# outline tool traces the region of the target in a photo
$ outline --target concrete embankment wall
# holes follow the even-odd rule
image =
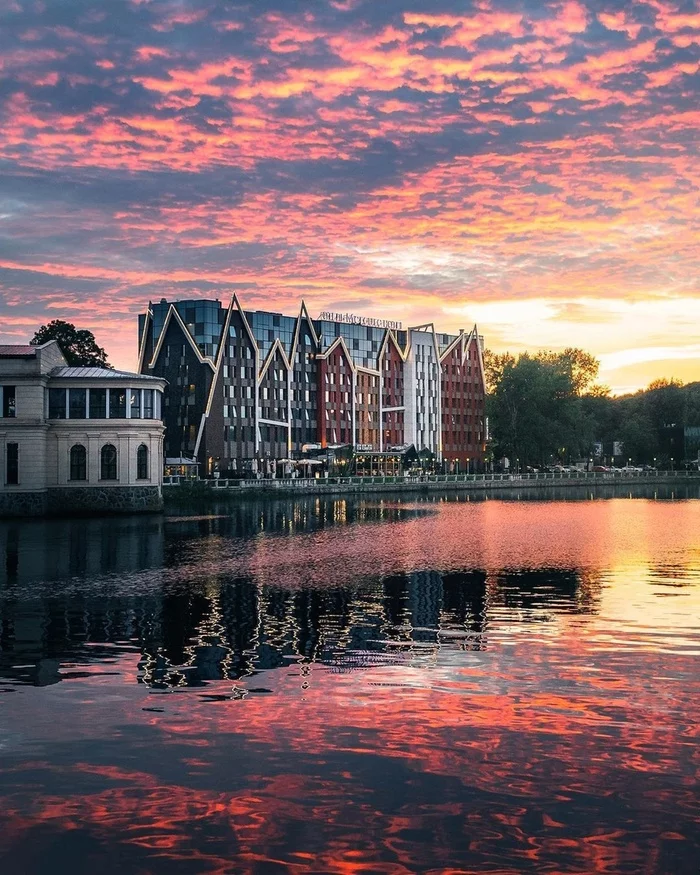
[[[584,474],[567,476],[551,475],[510,476],[506,475],[466,475],[428,476],[421,478],[345,478],[339,479],[223,481],[183,481],[163,485],[163,493],[166,501],[182,501],[190,498],[243,499],[267,495],[273,497],[309,495],[351,495],[381,493],[424,493],[452,491],[468,493],[506,493],[527,490],[589,490],[600,487],[647,487],[678,485],[700,487],[700,473],[671,472],[648,475],[628,475]]]

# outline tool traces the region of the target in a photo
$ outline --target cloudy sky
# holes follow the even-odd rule
[[[568,0],[106,0],[4,0],[0,5],[0,342],[25,342],[41,322],[60,317],[92,329],[116,366],[135,367],[137,314],[151,298],[218,297],[227,302],[235,290],[246,306],[296,313],[302,296],[311,311],[344,310],[414,323],[431,320],[443,331],[477,323],[495,351],[581,346],[600,356],[603,380],[621,392],[661,375],[700,380],[698,162],[700,5],[692,0]]]

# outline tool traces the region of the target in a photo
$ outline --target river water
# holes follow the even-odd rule
[[[0,871],[7,873],[364,873],[698,873],[700,856],[700,500],[687,493],[572,500],[483,500],[443,497],[354,500],[316,498],[223,505],[153,517],[0,523]]]

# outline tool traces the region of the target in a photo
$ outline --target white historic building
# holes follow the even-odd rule
[[[41,346],[0,346],[0,515],[40,515],[45,513],[150,511],[162,509],[163,433],[161,406],[165,380],[111,369],[69,367],[55,340]]]

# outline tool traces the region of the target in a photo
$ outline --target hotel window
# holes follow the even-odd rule
[[[85,419],[87,415],[87,390],[83,388],[71,388],[69,391],[69,418],[74,419]]]
[[[149,478],[148,467],[148,449],[146,445],[142,444],[138,447],[137,454],[137,479],[142,480],[146,480]]]
[[[69,479],[72,481],[87,481],[87,455],[85,446],[79,444],[71,446],[70,455],[70,462]]]
[[[6,474],[5,481],[7,485],[19,485],[19,447],[18,443],[6,443]]]
[[[65,419],[67,414],[66,403],[66,389],[49,388],[48,393],[48,417],[51,419]]]
[[[100,480],[117,480],[117,450],[115,446],[111,444],[106,444],[101,448],[100,467]]]
[[[5,418],[14,418],[16,414],[16,390],[15,386],[4,385],[6,386],[0,386],[0,417]]]

